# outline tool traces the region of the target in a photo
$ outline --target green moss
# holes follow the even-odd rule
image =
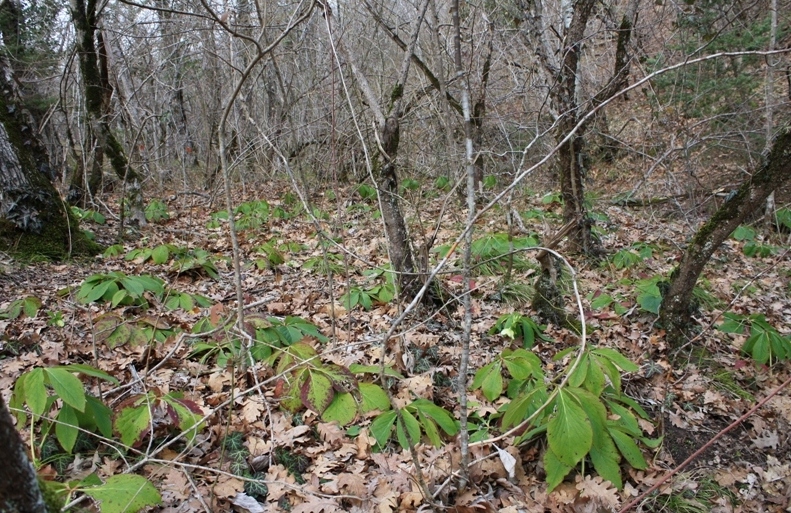
[[[60,260],[74,256],[91,256],[100,253],[103,247],[88,239],[79,228],[76,219],[70,218],[71,236],[69,238],[69,230],[65,220],[56,218],[46,221],[40,233],[27,232],[19,230],[11,223],[0,218],[0,245],[8,248],[10,254],[21,261],[30,262],[43,260]]]

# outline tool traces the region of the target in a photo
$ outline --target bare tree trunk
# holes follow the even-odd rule
[[[379,132],[380,153],[374,165],[374,177],[379,194],[383,220],[387,237],[389,254],[394,271],[398,272],[400,288],[406,296],[410,296],[419,288],[416,270],[407,228],[399,203],[397,171],[397,158],[400,136],[400,120],[404,112],[403,105],[403,94],[420,29],[428,7],[428,0],[423,0],[410,42],[402,61],[400,71],[389,98],[389,111],[384,112],[366,77],[358,68],[356,60],[345,45],[338,45],[357,82],[358,86],[373,112]]]
[[[564,203],[563,217],[566,223],[576,219],[578,224],[568,237],[576,249],[587,254],[599,253],[600,249],[593,236],[591,223],[584,204],[584,190],[585,168],[583,161],[587,123],[579,124],[591,110],[609,99],[626,85],[630,67],[628,47],[637,13],[638,0],[631,1],[619,27],[613,75],[606,86],[588,102],[588,106],[584,108],[580,96],[580,62],[585,32],[595,4],[594,0],[563,1],[563,41],[558,52],[554,52],[547,36],[549,32],[545,24],[542,0],[523,1],[524,18],[529,28],[528,37],[534,40],[539,59],[552,84],[550,94],[554,110],[559,118],[555,134],[557,141],[566,140],[559,148],[557,164],[561,193]],[[555,55],[562,55],[558,61]]]
[[[97,146],[102,148],[117,176],[125,182],[130,221],[137,226],[146,225],[140,175],[130,166],[123,147],[116,138],[109,124],[106,114],[108,108],[109,84],[107,78],[106,53],[102,64],[102,55],[105,50],[101,34],[98,30],[98,6],[95,0],[71,0],[70,4],[73,22],[77,36],[77,49],[79,65],[83,80],[85,100],[91,130],[97,139]],[[99,39],[98,49],[96,43],[97,35]]]
[[[12,418],[6,407],[1,394],[0,396],[0,445],[3,449],[3,463],[0,467],[0,513],[46,513],[47,509],[39,487],[36,473],[27,456],[25,446],[13,425]]]
[[[762,206],[770,193],[791,179],[791,128],[785,127],[776,138],[762,168],[743,183],[735,195],[728,199],[696,233],[686,250],[678,267],[673,271],[668,289],[664,296],[660,310],[660,324],[666,328],[668,340],[676,344],[684,340],[684,332],[690,323],[691,315],[690,306],[696,282],[713,253],[743,220]]]
[[[4,48],[0,44],[0,246],[22,254],[42,256],[53,258],[64,258],[74,251],[89,252],[95,247],[87,242],[51,182],[46,152],[38,139],[35,124],[24,108],[7,59],[3,53]]]

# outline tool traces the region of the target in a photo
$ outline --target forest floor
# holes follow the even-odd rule
[[[82,375],[87,390],[111,408],[114,425],[103,432],[100,419],[79,420],[84,431],[72,440],[68,431],[22,415],[18,427],[35,451],[40,474],[52,480],[75,483],[94,473],[102,482],[133,467],[159,490],[162,502],[151,511],[418,511],[426,508],[410,452],[401,448],[395,432],[380,451],[369,426],[386,407],[318,414],[343,387],[338,374],[349,377],[346,385],[373,381],[382,359],[401,378],[388,381],[398,406],[425,398],[459,418],[458,393],[454,386],[459,367],[464,316],[460,302],[422,306],[409,315],[395,337],[383,345],[382,338],[403,307],[389,297],[388,280],[381,270],[388,260],[376,203],[353,189],[312,195],[313,220],[288,188],[269,185],[263,194],[237,199],[246,205],[238,217],[247,336],[270,343],[259,345],[258,363],[244,373],[239,364],[241,334],[222,322],[237,312],[231,245],[222,203],[198,194],[165,195],[149,211],[153,220],[135,241],[117,245],[93,260],[60,263],[0,261],[0,388],[7,402],[18,377],[36,368],[72,364],[93,365],[117,379],[117,384]],[[460,459],[458,436],[425,433],[416,451],[424,478],[436,501],[460,512],[613,511],[629,503],[789,377],[787,360],[761,366],[739,349],[750,335],[718,329],[733,314],[762,314],[787,342],[791,327],[791,268],[786,235],[756,230],[731,239],[716,252],[700,285],[699,333],[684,347],[671,349],[656,326],[657,278],[668,275],[699,220],[682,217],[666,204],[628,208],[601,196],[593,203],[598,233],[609,256],[597,262],[566,254],[576,270],[590,346],[616,349],[640,368],[622,376],[623,390],[649,414],[639,424],[645,438],[662,441],[655,450],[641,445],[648,467],[637,471],[622,461],[623,488],[597,477],[591,465],[579,465],[549,493],[544,468],[545,436],[515,446],[514,436],[472,448],[471,482],[462,492],[450,477]],[[791,511],[791,390],[786,388],[640,503],[641,511],[726,512]],[[500,317],[516,311],[533,317],[529,299],[539,270],[531,251],[507,258],[508,231],[503,210],[493,209],[475,226],[474,262],[470,377],[509,347],[521,347],[523,341],[490,331]],[[455,197],[446,205],[431,185],[404,192],[422,220],[443,218],[427,260],[433,264],[456,238],[466,218]],[[306,335],[303,346],[320,354],[316,369],[333,375],[327,388],[289,388],[297,377],[272,345],[284,348]],[[559,205],[546,196],[534,195],[515,206],[530,234],[515,233],[518,239],[546,239],[560,227]],[[552,360],[561,350],[578,347],[581,338],[568,330],[549,325],[530,350],[540,358],[549,379],[564,369],[570,358]],[[83,225],[108,247],[118,234],[118,219],[102,208],[103,218],[88,212]],[[509,401],[504,394],[489,402],[479,389],[468,393],[469,410],[480,426]],[[449,298],[463,291],[460,261],[451,260],[450,270],[437,278]],[[435,229],[408,218],[417,246]],[[336,237],[349,252],[319,242],[317,227]],[[69,402],[52,399],[40,408],[53,417]],[[197,432],[174,440],[174,435],[194,424],[193,414],[201,417]],[[568,312],[574,312],[571,279],[565,276]],[[128,280],[149,273],[163,282]],[[482,438],[499,434],[496,419]],[[66,393],[50,382],[48,397]],[[509,263],[511,286],[502,287]],[[517,458],[515,466],[498,448]]]

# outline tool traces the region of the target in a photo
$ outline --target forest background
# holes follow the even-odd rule
[[[566,0],[344,2],[298,1],[30,1],[1,1],[0,118],[0,305],[2,388],[0,439],[19,446],[19,464],[0,469],[1,482],[31,481],[27,489],[0,488],[0,511],[97,507],[101,510],[396,511],[453,508],[457,511],[661,511],[784,511],[791,503],[788,371],[791,343],[789,243],[791,171],[789,5],[782,0],[673,2]]]

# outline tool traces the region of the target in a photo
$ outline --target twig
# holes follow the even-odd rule
[[[618,513],[625,513],[638,504],[651,493],[659,488],[664,483],[694,460],[717,440],[743,422],[765,404],[774,396],[791,383],[791,376],[789,378],[747,412],[718,433],[710,440],[680,464],[662,477],[652,486],[631,502],[619,510]]]

